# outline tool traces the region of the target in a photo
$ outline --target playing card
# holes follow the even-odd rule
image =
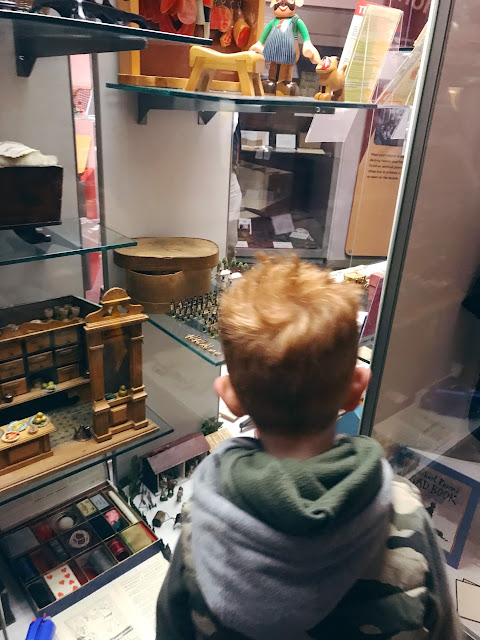
[[[57,600],[68,594],[76,590],[81,586],[72,570],[68,564],[66,564],[45,574],[44,579]]]

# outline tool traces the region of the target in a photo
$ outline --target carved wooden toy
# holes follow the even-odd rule
[[[338,58],[326,56],[317,66],[316,70],[319,75],[320,91],[314,96],[316,100],[323,101],[333,101],[344,102],[345,73],[346,64],[338,71]]]
[[[274,10],[274,19],[268,23],[258,41],[249,49],[263,55],[266,61],[270,63],[269,78],[262,83],[265,93],[277,95],[299,95],[298,85],[292,81],[294,66],[299,56],[298,34],[300,34],[303,40],[302,54],[316,64],[320,63],[320,57],[316,48],[312,45],[309,33],[305,24],[296,13],[297,7],[303,6],[304,0],[271,0],[270,5]]]
[[[264,68],[264,60],[263,56],[252,51],[245,51],[229,54],[223,53],[196,45],[191,47],[190,54],[190,63],[192,71],[186,87],[186,91],[208,91],[217,71],[237,71],[242,94],[248,96],[264,96],[260,75]]]

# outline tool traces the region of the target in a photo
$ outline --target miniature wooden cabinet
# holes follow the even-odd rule
[[[0,310],[0,326],[4,326],[0,333],[0,411],[8,406],[28,401],[43,394],[41,383],[52,381],[57,385],[73,387],[85,383],[86,358],[82,327],[85,321],[83,317],[98,306],[74,296],[66,296],[41,302]],[[62,309],[64,314],[69,313],[64,319],[45,317],[45,312],[53,314],[55,309]],[[75,316],[67,310],[75,308]]]
[[[143,382],[142,357],[142,347],[143,343],[142,324],[149,317],[143,313],[142,305],[131,304],[131,299],[122,288],[113,288],[106,292],[101,301],[102,308],[87,316],[85,327],[93,409],[93,426],[95,438],[99,441],[111,439],[112,435],[131,428],[140,429],[149,425],[146,416],[146,394]]]

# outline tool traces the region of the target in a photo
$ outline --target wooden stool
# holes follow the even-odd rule
[[[226,54],[204,47],[195,45],[190,48],[190,64],[192,71],[186,86],[186,91],[200,91],[207,92],[209,88],[217,70],[237,72],[242,94],[248,96],[264,96],[260,75],[264,68],[264,58],[260,54],[250,51]]]

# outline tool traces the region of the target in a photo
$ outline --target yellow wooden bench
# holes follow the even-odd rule
[[[190,48],[190,64],[192,70],[186,86],[186,91],[198,91],[207,92],[217,71],[237,71],[242,94],[248,96],[263,96],[264,93],[260,77],[260,73],[264,70],[265,62],[263,56],[251,51],[245,51],[229,54],[222,53],[202,46],[195,45]]]

